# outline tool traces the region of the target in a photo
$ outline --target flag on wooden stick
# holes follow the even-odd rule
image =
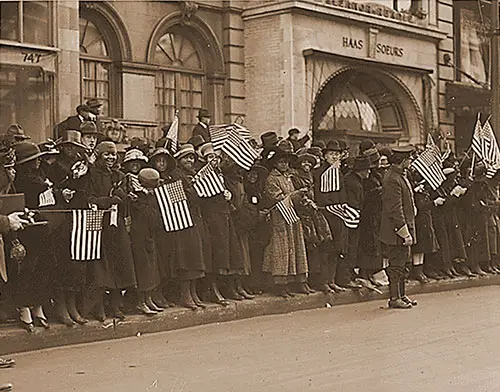
[[[208,198],[215,196],[224,192],[225,188],[223,181],[210,162],[200,169],[193,179],[193,186],[197,193],[199,197],[203,197]]]
[[[283,218],[288,225],[291,225],[298,222],[300,218],[297,213],[289,196],[275,204],[275,206],[281,214]]]
[[[423,179],[427,181],[433,190],[438,189],[441,184],[447,179],[443,171],[440,150],[434,142],[431,135],[429,133],[427,141],[426,149],[412,162],[411,166],[420,173]]]
[[[168,131],[166,137],[166,142],[164,147],[167,148],[168,143],[169,139],[171,141],[170,146],[170,151],[172,155],[176,153],[178,144],[178,136],[179,120],[178,113],[176,110],[176,113]]]
[[[186,229],[194,225],[187,202],[187,198],[181,180],[172,183],[166,184],[154,189],[154,193],[156,197],[160,210],[165,230],[168,232],[178,231]]]
[[[102,237],[102,224],[104,211],[100,210],[72,210],[72,226],[70,248],[71,260],[80,261],[84,261],[97,260],[101,259]]]

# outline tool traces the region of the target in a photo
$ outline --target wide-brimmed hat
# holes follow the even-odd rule
[[[77,113],[81,113],[82,111],[86,112],[90,112],[90,110],[91,110],[89,106],[85,104],[81,104],[76,107],[76,109]]]
[[[353,170],[356,171],[368,170],[368,169],[372,168],[372,164],[368,156],[362,155],[355,157],[353,163]]]
[[[300,130],[297,128],[292,128],[288,130],[288,135],[291,136],[295,134],[300,134]]]
[[[411,156],[415,151],[415,147],[410,145],[406,145],[404,146],[400,146],[392,147],[391,151],[393,157],[400,155],[404,156],[405,157],[411,157]]]
[[[41,152],[45,152],[48,155],[56,155],[60,154],[60,152],[57,148],[56,142],[50,139],[46,141],[39,144],[38,145],[39,149],[40,147]]]
[[[363,154],[367,150],[375,148],[375,143],[370,139],[365,139],[361,141],[359,145],[359,150],[360,154]]]
[[[335,151],[339,152],[343,151],[341,146],[338,140],[331,140],[325,145],[327,146],[323,149],[323,153],[325,153],[328,151]]]
[[[269,167],[270,167],[274,166],[279,159],[285,158],[290,161],[288,162],[293,162],[296,157],[296,155],[277,146],[268,149],[263,157],[263,162]]]
[[[81,123],[80,128],[80,132],[82,136],[85,135],[96,135],[96,136],[101,134],[102,133],[98,132],[96,124],[92,121],[85,121]]]
[[[15,165],[19,165],[30,161],[38,158],[42,156],[46,155],[46,152],[41,152],[38,146],[32,142],[24,141],[19,143],[14,146],[17,161]]]
[[[142,151],[136,148],[126,151],[123,161],[123,163],[124,163],[137,160],[139,161],[148,162],[148,159]]]
[[[211,116],[208,110],[203,108],[199,110],[198,115],[197,117],[199,118],[206,117],[211,118]]]
[[[27,135],[26,135],[24,130],[20,124],[14,123],[16,124],[11,124],[8,128],[6,134],[7,137],[13,138],[19,140],[26,140],[31,139],[31,137]]]
[[[364,151],[362,154],[363,155],[368,157],[373,168],[377,166],[378,166],[379,161],[381,156],[380,155],[379,151],[374,147]]]
[[[263,179],[268,177],[267,176],[269,175],[269,169],[264,166],[258,164],[254,164],[256,165],[253,165],[248,173],[255,172],[259,177],[259,179]]]
[[[302,162],[306,161],[311,163],[314,168],[319,162],[319,158],[316,156],[312,154],[305,152],[307,153],[299,154],[295,162],[295,166],[300,166]]]
[[[278,136],[276,132],[272,131],[267,131],[269,132],[262,133],[260,137],[263,149],[264,148],[269,148],[273,146],[277,146],[278,142],[283,138]]]
[[[103,106],[103,104],[100,100],[96,98],[92,98],[92,99],[87,100],[86,104],[89,108],[100,107],[98,106]]]
[[[216,154],[212,143],[210,142],[206,143],[205,143],[199,147],[199,156],[203,158],[210,154]]]
[[[186,143],[186,144],[181,145],[178,151],[174,154],[174,158],[176,159],[180,159],[188,155],[192,154],[196,156],[195,150],[193,146],[190,144]]]
[[[158,147],[160,148],[155,149],[149,158],[150,163],[153,164],[156,159],[160,156],[165,156],[167,160],[167,166],[172,168],[176,167],[177,163],[175,159],[170,152],[166,149],[162,147]]]
[[[81,135],[80,131],[74,130],[69,130],[65,131],[62,137],[56,141],[56,145],[59,146],[67,144],[70,144],[83,149],[87,149],[87,147],[82,143],[81,139]]]

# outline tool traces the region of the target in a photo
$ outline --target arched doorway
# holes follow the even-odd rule
[[[333,74],[325,82],[316,95],[312,112],[312,127],[314,138],[326,140],[338,138],[345,139],[351,147],[355,147],[363,139],[370,138],[377,143],[389,145],[418,138],[423,132],[423,118],[416,100],[407,88],[393,76],[384,72],[362,67],[349,67]]]

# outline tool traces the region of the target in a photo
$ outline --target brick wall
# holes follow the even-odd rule
[[[247,120],[246,124],[254,135],[258,135],[268,130],[280,130],[282,122],[281,113],[283,112],[282,103],[284,92],[284,85],[281,79],[282,73],[282,29],[279,15],[270,15],[265,18],[260,18],[245,20],[244,28],[245,48],[245,83]]]

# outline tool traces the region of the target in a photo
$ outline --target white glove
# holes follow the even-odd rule
[[[226,201],[230,201],[232,197],[232,195],[230,191],[228,190],[224,190],[224,198]]]
[[[67,203],[69,203],[72,199],[76,191],[66,188],[62,191],[62,196]]]
[[[409,246],[413,245],[413,239],[411,235],[407,236],[403,239],[403,245],[405,246]]]
[[[446,200],[446,199],[442,197],[437,197],[439,198],[434,199],[434,205],[436,206],[440,206],[444,204]]]
[[[14,212],[10,214],[9,213],[8,218],[10,227],[12,231],[17,231],[23,229],[24,225],[28,225],[29,221],[22,219],[21,220],[21,216],[25,214],[24,212]]]

